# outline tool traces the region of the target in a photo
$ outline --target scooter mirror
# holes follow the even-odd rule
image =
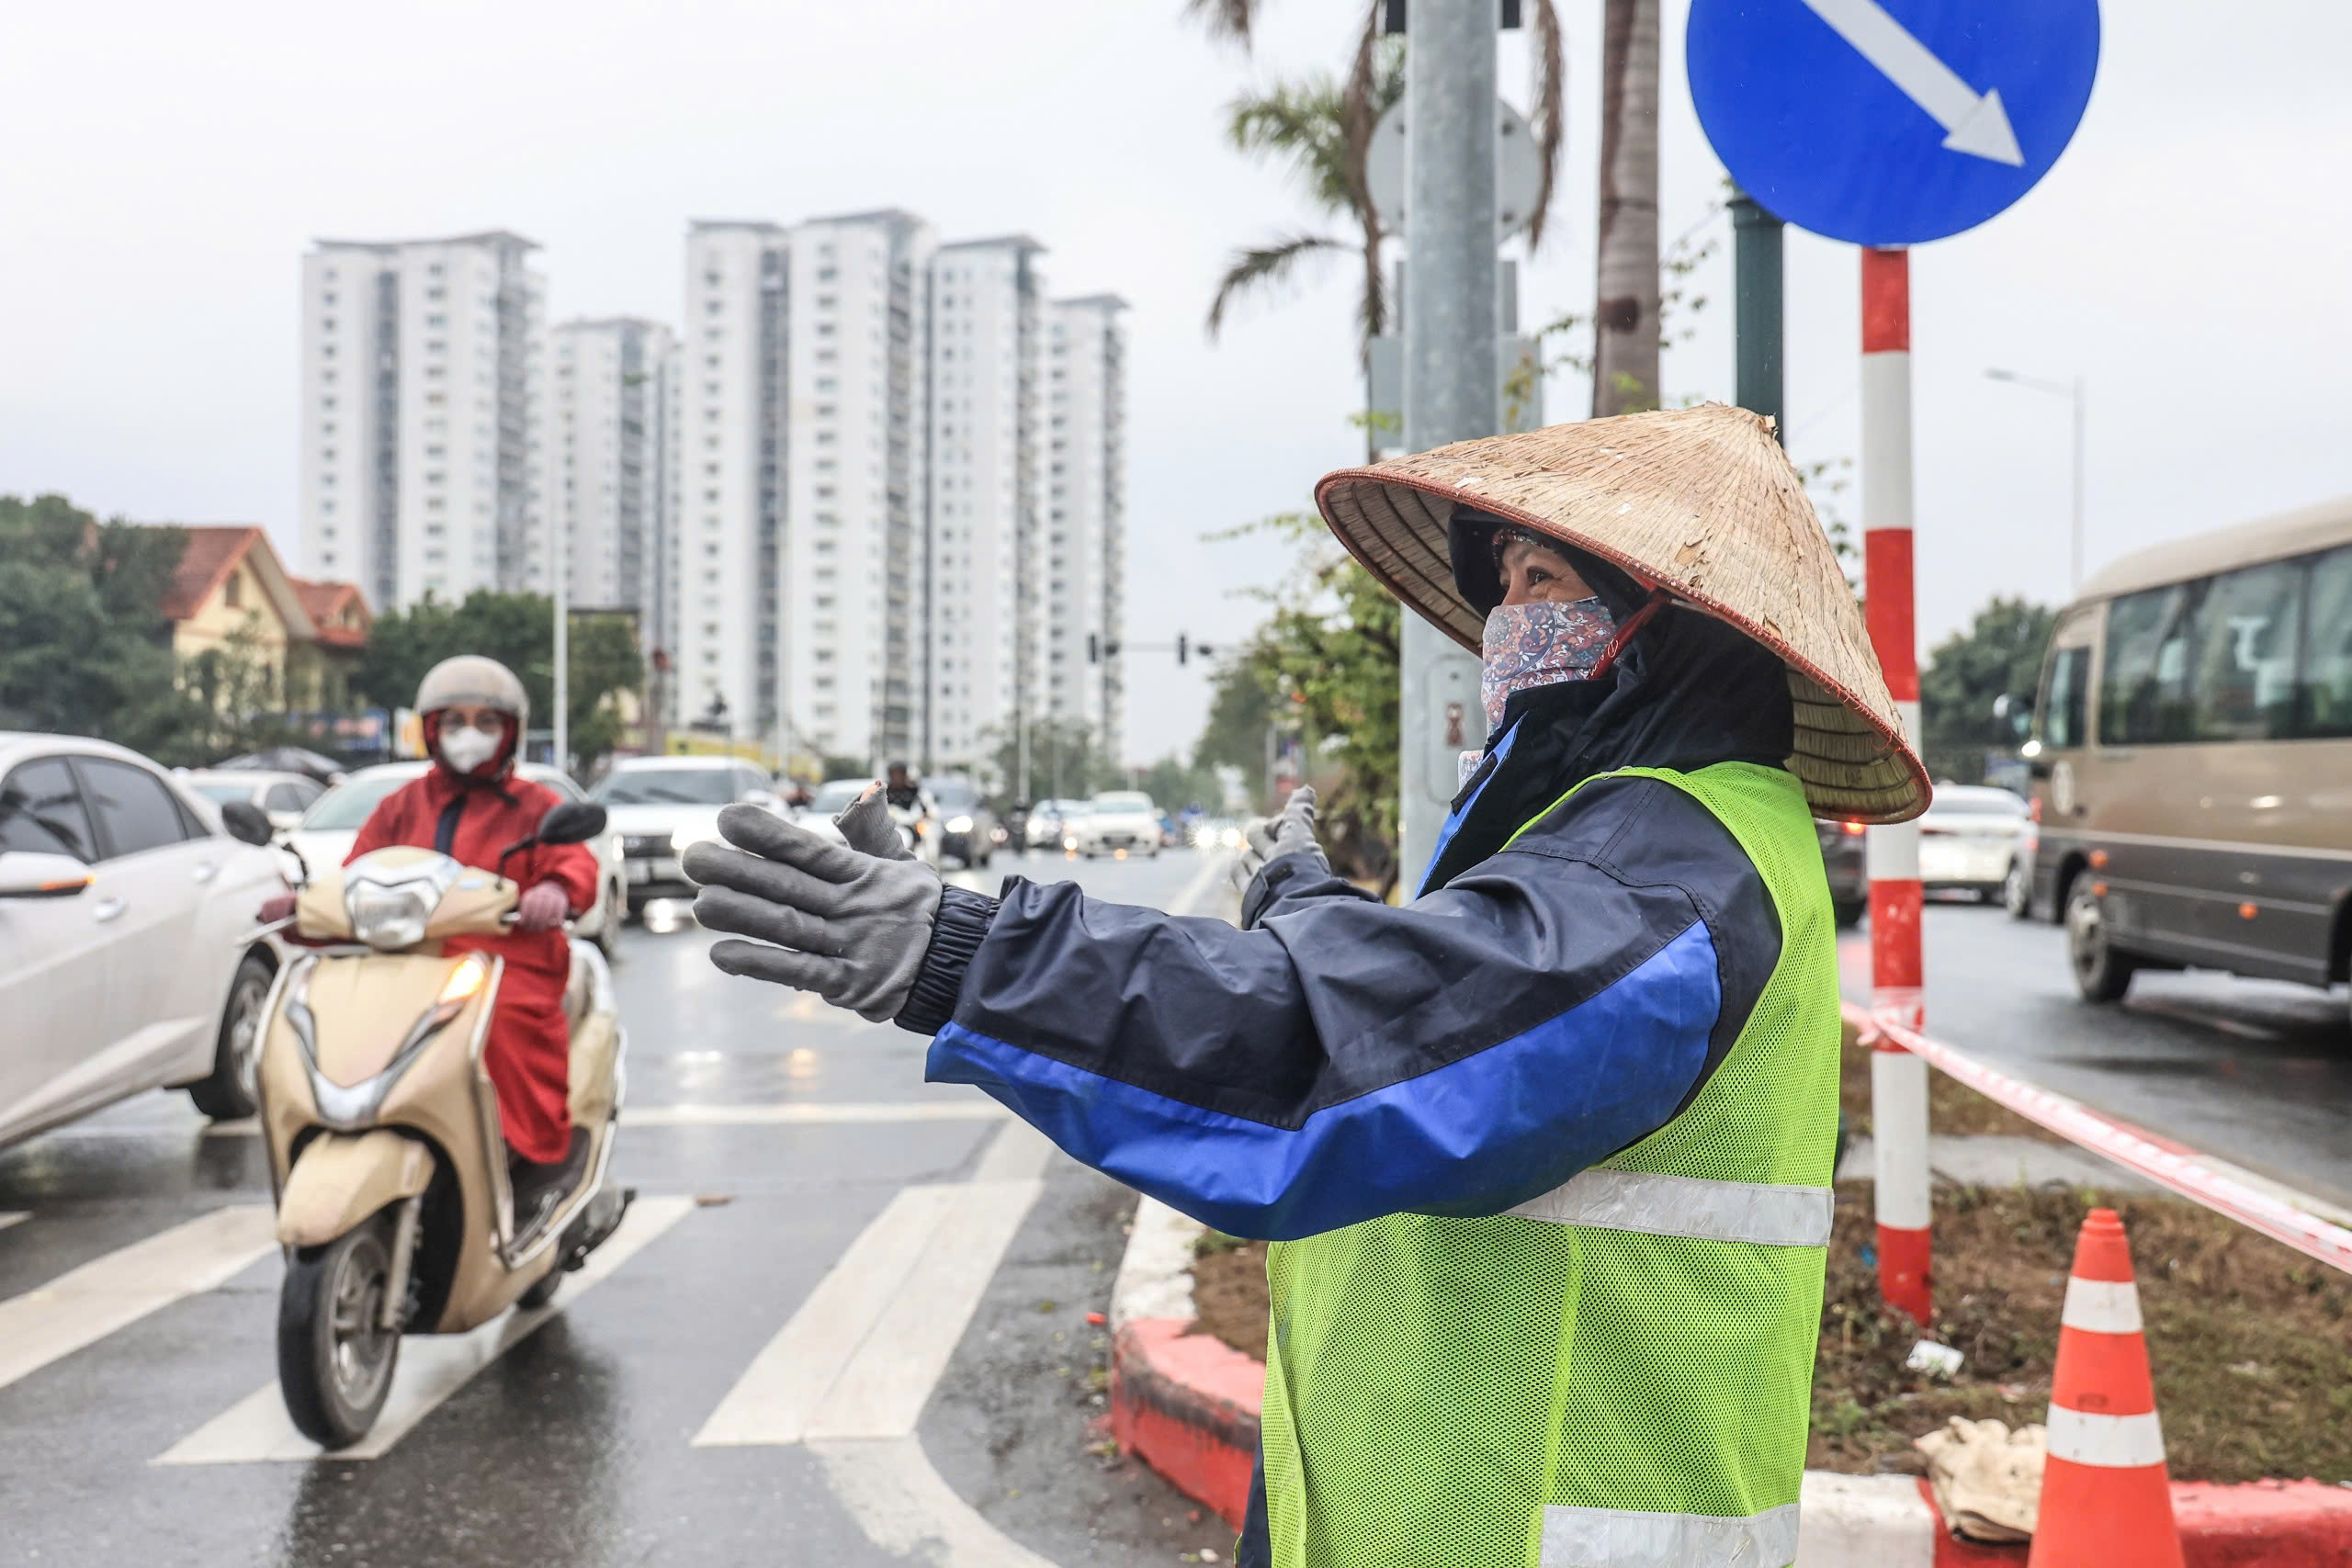
[[[607,814],[603,806],[588,802],[566,802],[554,807],[541,819],[536,837],[540,843],[568,844],[583,842],[602,833],[606,827]]]
[[[275,829],[266,813],[248,801],[233,800],[221,805],[220,810],[224,827],[232,837],[251,845],[265,846],[271,842]]]

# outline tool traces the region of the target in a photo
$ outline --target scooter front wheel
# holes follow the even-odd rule
[[[383,1307],[390,1277],[394,1211],[388,1210],[323,1247],[300,1249],[290,1261],[282,1285],[277,1332],[278,1382],[288,1414],[298,1429],[327,1449],[341,1449],[356,1442],[371,1428],[388,1396],[400,1346],[399,1332],[382,1327]]]

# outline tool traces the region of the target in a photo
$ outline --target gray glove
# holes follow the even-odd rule
[[[890,812],[884,786],[877,784],[869,786],[851,806],[834,817],[833,822],[852,849],[887,860],[914,860]]]
[[[905,1008],[928,951],[944,885],[936,873],[920,861],[886,859],[838,846],[756,806],[735,805],[719,813],[720,832],[736,849],[698,842],[683,859],[685,874],[703,887],[695,903],[695,917],[706,927],[757,940],[719,942],[709,953],[714,965],[726,972],[808,990],[873,1022],[888,1022]]]
[[[1243,830],[1247,848],[1241,861],[1241,872],[1245,877],[1253,877],[1266,863],[1295,852],[1309,852],[1327,872],[1329,864],[1315,835],[1317,795],[1312,786],[1302,786],[1292,793],[1280,816],[1253,821]]]

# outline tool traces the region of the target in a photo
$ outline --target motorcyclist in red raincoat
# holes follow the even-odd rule
[[[569,1032],[563,1004],[571,955],[562,922],[595,903],[599,876],[594,852],[581,844],[535,846],[508,859],[504,871],[524,887],[512,931],[497,937],[453,937],[444,946],[447,952],[485,951],[504,959],[503,978],[487,1035],[484,1060],[500,1104],[503,1136],[514,1157],[519,1207],[525,1188],[553,1187],[572,1144],[568,1105]],[[562,799],[552,790],[516,776],[514,765],[529,715],[526,688],[507,668],[486,657],[462,656],[437,663],[422,680],[415,705],[434,765],[426,773],[383,798],[362,827],[345,862],[390,845],[433,848],[468,865],[496,870],[503,849],[533,833],[541,818]]]

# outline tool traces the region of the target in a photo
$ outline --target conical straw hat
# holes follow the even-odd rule
[[[1794,469],[1763,418],[1741,409],[1714,404],[1593,420],[1465,442],[1325,477],[1316,491],[1322,516],[1352,554],[1409,606],[1474,652],[1482,649],[1484,616],[1461,596],[1449,562],[1449,521],[1455,503],[1466,504],[1585,549],[1736,626],[1786,660],[1795,709],[1795,750],[1790,761],[1816,815],[1874,822],[1904,821],[1924,811],[1929,795],[1926,771],[1907,741],[1856,602]]]

